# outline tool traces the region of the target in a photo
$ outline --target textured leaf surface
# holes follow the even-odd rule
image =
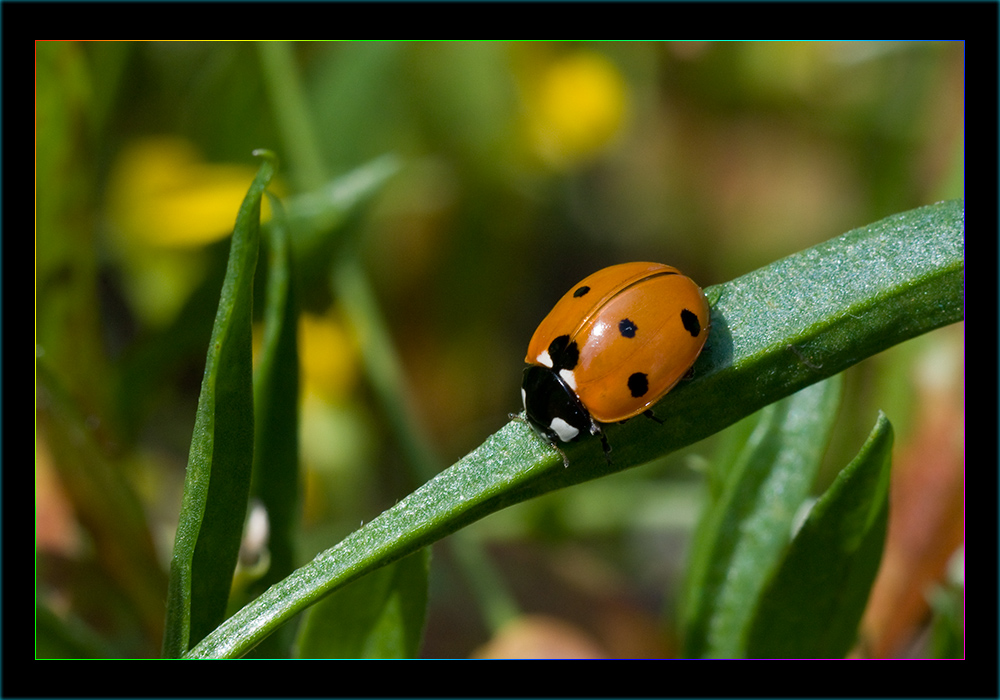
[[[609,426],[613,464],[607,465],[599,446],[587,441],[569,446],[570,468],[564,468],[559,454],[539,440],[523,422],[513,420],[458,463],[270,589],[214,631],[189,653],[193,657],[241,656],[284,621],[337,588],[421,548],[492,512],[550,491],[635,466],[695,442],[780,399],[835,374],[869,356],[912,337],[964,318],[964,202],[956,200],[905,212],[848,233],[705,292],[712,306],[712,329],[707,348],[694,366],[694,378],[671,392],[655,408],[664,425],[634,420],[620,426]]]
[[[167,623],[164,635],[164,656],[178,657],[223,620],[245,516],[253,456],[254,433],[251,336],[253,279],[258,253],[261,198],[275,171],[270,158],[262,163],[238,213],[231,244],[230,256],[208,352],[185,480],[184,493],[171,566],[168,599]]]

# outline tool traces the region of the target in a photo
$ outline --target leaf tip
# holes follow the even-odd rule
[[[263,158],[270,162],[273,167],[277,170],[278,159],[276,153],[270,149],[258,148],[252,151],[252,156]]]

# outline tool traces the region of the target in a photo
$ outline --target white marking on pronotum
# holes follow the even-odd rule
[[[561,418],[554,417],[549,427],[559,438],[562,442],[569,442],[576,438],[580,430],[574,427]]]

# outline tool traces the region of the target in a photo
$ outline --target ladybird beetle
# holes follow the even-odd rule
[[[657,263],[637,262],[615,265],[591,274],[565,294],[540,324],[531,339],[525,360],[529,365],[523,373],[522,396],[527,421],[534,430],[554,445],[557,440],[568,443],[587,433],[600,437],[607,461],[611,450],[600,424],[624,421],[648,410],[684,377],[701,351],[709,332],[709,305],[701,288],[675,268]]]

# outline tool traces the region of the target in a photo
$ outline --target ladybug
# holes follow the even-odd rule
[[[564,295],[540,324],[531,339],[525,359],[529,366],[523,372],[522,395],[526,419],[534,430],[552,444],[573,441],[585,434],[598,435],[610,464],[610,448],[600,424],[625,421],[643,412],[653,417],[649,409],[682,379],[698,357],[709,333],[709,306],[701,287],[672,267],[658,263],[635,262],[609,266],[585,278]]]

